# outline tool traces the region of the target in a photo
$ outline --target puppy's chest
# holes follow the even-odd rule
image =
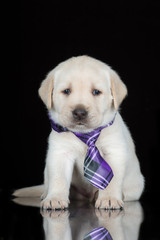
[[[102,142],[99,140],[97,140],[95,144],[95,145],[98,149],[100,153],[100,155],[104,158],[105,158],[108,152],[107,149],[106,144],[105,146],[104,142]]]
[[[72,141],[69,141],[69,136],[68,134],[66,141],[67,139],[66,143],[68,144],[66,144],[68,148],[67,149],[73,150],[70,152],[75,152],[75,154],[82,157],[82,155],[85,156],[87,152],[88,147],[87,144],[86,144],[75,136],[74,135],[70,135],[72,136]],[[104,141],[104,138],[100,135],[96,142],[95,141],[95,145],[98,149],[102,157],[105,158],[105,155],[106,157],[108,151],[107,150],[106,141]]]

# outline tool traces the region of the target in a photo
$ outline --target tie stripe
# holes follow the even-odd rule
[[[101,239],[106,240],[112,240],[112,238],[110,234],[107,229],[103,227],[98,227],[100,228],[96,228],[84,236],[83,240],[103,240]]]

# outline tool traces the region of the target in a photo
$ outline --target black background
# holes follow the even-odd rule
[[[83,1],[72,1],[68,0],[64,1],[59,0],[55,1],[40,1],[36,0],[28,1],[23,0],[20,2],[6,1],[4,23],[4,43],[2,47],[4,54],[3,62],[5,66],[4,77],[1,82],[1,109],[3,113],[1,128],[2,128],[2,150],[4,151],[1,157],[2,166],[0,180],[0,188],[10,190],[17,188],[43,183],[43,173],[47,144],[47,140],[50,130],[50,124],[47,117],[46,110],[38,95],[38,89],[46,74],[60,62],[74,56],[86,54],[105,62],[110,65],[117,71],[128,88],[128,96],[123,103],[121,107],[121,112],[124,119],[130,129],[136,145],[137,152],[140,162],[142,171],[146,179],[146,188],[145,192],[152,193],[159,191],[159,162],[160,150],[159,146],[160,134],[160,129],[159,125],[160,117],[159,97],[160,91],[159,85],[160,77],[159,52],[159,37],[160,23],[159,19],[160,11],[158,0],[123,1],[107,0],[91,1],[87,0]]]

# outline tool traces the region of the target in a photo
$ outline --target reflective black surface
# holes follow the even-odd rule
[[[82,201],[76,202],[71,202],[70,206],[68,210],[42,211],[39,209],[40,200],[35,198],[23,198],[11,199],[8,194],[1,192],[0,202],[1,200],[0,213],[1,217],[0,236],[0,240],[24,239],[30,240],[34,239],[57,240],[83,240],[87,234],[98,228],[103,227],[104,231],[107,235],[102,238],[94,238],[97,239],[129,240],[150,239],[156,240],[160,239],[159,228],[159,218],[160,210],[158,205],[159,203],[159,199],[156,203],[155,199],[150,196],[146,196],[139,202],[131,202],[125,203],[123,211],[116,210],[112,211],[95,209],[93,205]]]

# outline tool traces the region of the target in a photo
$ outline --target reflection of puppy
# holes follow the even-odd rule
[[[69,214],[68,210],[54,211],[55,210],[51,211],[45,210],[47,211],[41,211],[41,213],[44,219],[43,224],[43,226],[45,234],[45,240],[56,240],[60,239],[67,240],[72,240],[71,230],[68,217],[69,215]]]
[[[60,125],[76,132],[87,132],[104,125],[112,120],[127,92],[126,87],[117,74],[107,65],[95,59],[85,56],[70,59],[60,64],[48,74],[47,78],[43,81],[39,91],[40,96],[47,107],[53,120]],[[82,193],[86,196],[93,197],[97,189],[89,184],[83,177],[83,165],[87,147],[84,143],[77,138],[73,133],[69,132],[58,133],[52,130],[49,139],[49,144],[44,175],[45,177],[44,185],[36,187],[18,190],[13,194],[16,196],[38,196],[43,192],[42,199],[43,197],[42,205],[44,209],[67,208],[69,203],[69,192],[71,183]],[[140,170],[139,163],[135,153],[134,145],[130,134],[119,113],[117,113],[114,124],[108,128],[103,129],[96,143],[97,146],[102,156],[109,164],[113,170],[114,176],[110,183],[106,189],[98,191],[98,197],[95,204],[96,208],[110,208],[115,209],[119,208],[123,205],[123,201],[139,200],[144,187],[144,180]]]
[[[139,202],[133,202],[129,203],[125,203],[125,211],[113,210],[96,209],[94,213],[93,208],[77,208],[77,210],[74,210],[74,215],[71,209],[70,218],[68,210],[54,211],[56,210],[48,211],[49,210],[40,211],[44,219],[43,221],[43,225],[45,233],[45,240],[53,239],[54,240],[60,239],[73,240],[71,239],[78,240],[82,240],[87,234],[95,229],[100,227],[104,227],[108,232],[112,238],[112,239],[117,240],[121,239],[126,240],[130,239],[137,240],[139,235],[140,226],[143,220],[143,211],[141,206]]]
[[[96,209],[96,214],[98,218],[99,224],[99,225],[104,227],[107,229],[114,240],[119,239],[128,240],[126,239],[134,240],[138,240],[140,226],[143,220],[143,211],[141,206],[139,202],[128,202],[124,204],[124,211],[117,211],[119,210],[114,211],[101,209]]]

